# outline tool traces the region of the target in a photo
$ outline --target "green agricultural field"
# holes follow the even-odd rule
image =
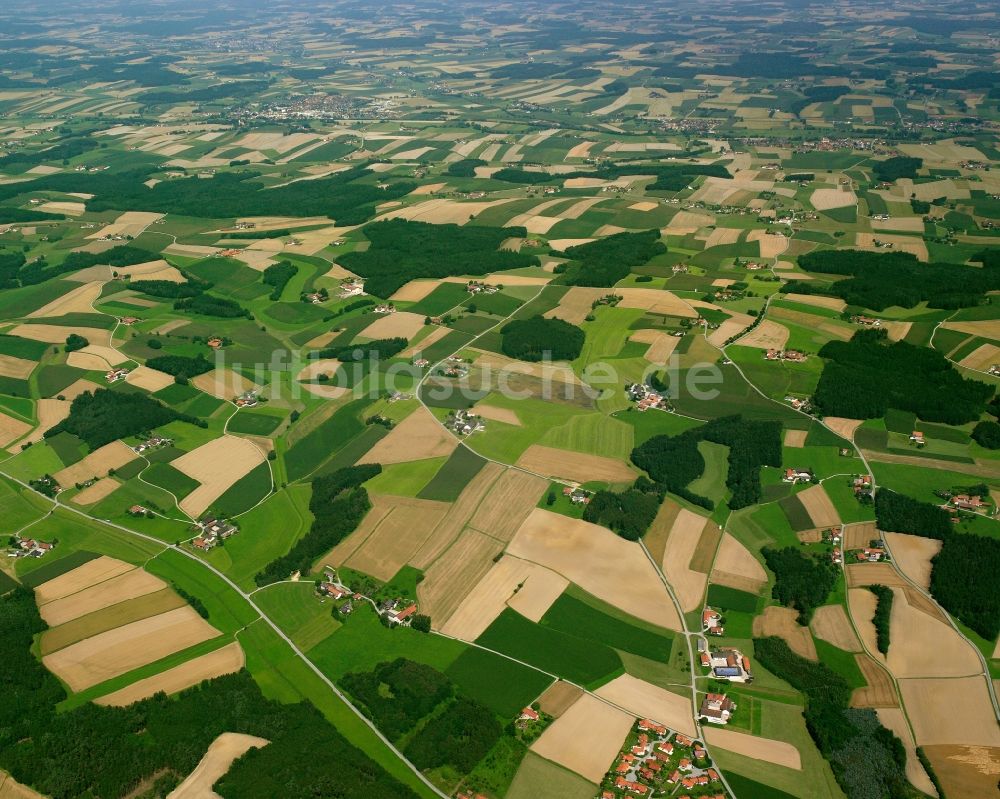
[[[716,584],[709,585],[707,597],[707,605],[725,610],[732,610],[752,614],[757,610],[759,600],[756,595],[740,590]]]
[[[417,497],[423,499],[442,501],[455,501],[466,486],[484,466],[486,461],[467,446],[458,446],[446,461],[437,471],[431,480],[418,492]]]
[[[552,682],[552,678],[541,672],[534,670],[508,659],[475,647],[469,647],[445,671],[446,675],[453,680],[464,694],[484,704],[503,718],[510,719],[517,715],[523,707],[528,706],[537,699]],[[489,675],[489,679],[484,681],[484,675]]]
[[[595,794],[597,787],[582,777],[528,751],[506,795],[507,799],[533,799],[542,795],[556,799],[591,799]]]
[[[302,651],[307,652],[336,631],[341,625],[331,614],[332,605],[317,594],[313,583],[305,581],[297,583],[281,583],[272,585],[254,593],[254,601],[292,640]]]
[[[143,480],[167,491],[174,495],[178,501],[182,499],[199,487],[200,483],[179,471],[168,463],[154,462],[142,473]]]
[[[227,539],[224,546],[213,549],[205,557],[213,565],[223,571],[240,586],[247,590],[254,588],[253,576],[271,561],[286,553],[306,531],[312,522],[312,516],[308,509],[311,487],[307,485],[293,485],[275,493],[262,503],[238,519],[240,533]]]
[[[630,425],[607,417],[602,414],[595,413],[570,417],[565,423],[557,427],[552,427],[538,442],[546,446],[614,458],[627,461],[634,446],[634,434]]]
[[[476,641],[480,645],[503,653],[528,663],[551,674],[585,685],[600,684],[622,672],[622,663],[618,655],[610,647],[553,628],[532,623],[512,609],[506,608]]]
[[[409,497],[417,497],[432,480],[447,461],[448,457],[440,457],[383,466],[381,473],[366,483],[368,490],[376,494],[388,494]]]

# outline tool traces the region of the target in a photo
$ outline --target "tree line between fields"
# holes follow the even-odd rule
[[[804,694],[807,703],[803,714],[808,731],[820,752],[830,764],[838,783],[849,799],[922,799],[925,795],[910,785],[905,775],[906,755],[903,743],[889,730],[882,726],[874,710],[850,707],[852,689],[843,676],[823,663],[804,658],[793,652],[783,639],[776,637],[754,638],[754,653],[760,665]]]
[[[764,465],[778,467],[782,461],[782,424],[777,421],[757,421],[735,415],[719,418],[675,436],[659,435],[652,437],[632,451],[631,462],[649,475],[638,478],[630,489],[620,492],[605,490],[597,491],[584,511],[584,519],[607,527],[628,540],[637,540],[644,535],[653,521],[665,496],[669,492],[710,511],[714,509],[714,501],[690,490],[689,485],[704,474],[706,462],[697,444],[704,441],[728,446],[728,466],[726,485],[731,495],[727,505],[734,510],[757,503],[761,497],[760,470]]]
[[[91,703],[58,713],[55,707],[67,697],[65,689],[32,653],[33,637],[46,629],[30,589],[18,588],[0,599],[0,677],[4,687],[4,700],[0,705],[0,766],[17,780],[55,799],[71,799],[75,797],[157,799],[166,795],[197,766],[212,741],[225,731],[261,736],[270,743],[239,758],[215,786],[226,799],[267,799],[288,794],[291,785],[296,795],[335,796],[351,799],[396,799],[416,795],[344,738],[311,703],[283,704],[267,699],[247,671],[208,680],[169,699],[162,693],[123,708],[99,706]]]

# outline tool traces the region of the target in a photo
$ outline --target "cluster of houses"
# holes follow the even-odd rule
[[[256,391],[250,390],[238,396],[234,401],[235,405],[238,407],[255,407],[258,403],[258,395]]]
[[[687,799],[688,794],[674,792],[681,790],[696,790],[706,799],[713,799],[712,795],[705,796],[701,789],[722,783],[717,771],[710,767],[707,750],[698,742],[680,733],[673,733],[665,726],[648,719],[638,721],[626,740],[625,744],[602,783],[601,799],[624,799],[628,797],[645,797],[668,793],[680,799]],[[725,799],[725,793],[718,793],[716,799]]]
[[[854,495],[859,501],[871,498],[873,493],[872,478],[871,474],[855,475],[852,479],[852,487]]]
[[[422,357],[418,357],[412,361],[412,365],[418,368],[425,368],[430,365],[430,361],[427,359]]]
[[[150,511],[144,506],[138,504],[134,504],[127,509],[127,514],[134,517],[143,517],[147,515]]]
[[[635,403],[637,410],[642,411],[652,408],[671,411],[671,407],[668,399],[648,385],[639,383],[629,383],[625,385],[626,393],[630,400]]]
[[[881,327],[881,322],[879,319],[862,315],[852,315],[850,318],[850,322],[865,327],[869,327],[876,328]]]
[[[888,559],[885,549],[881,547],[865,547],[854,552],[855,559],[860,562],[870,562],[875,563]]]
[[[395,313],[397,309],[393,303],[382,303],[374,306],[372,312],[376,314],[386,315]]]
[[[131,448],[134,452],[141,454],[148,450],[169,446],[173,444],[172,439],[155,435]]]
[[[919,448],[924,447],[926,443],[924,433],[920,431],[912,431],[908,439]]]
[[[234,257],[238,255],[242,252],[240,248],[230,248],[222,250],[218,253],[218,256],[223,257]]]
[[[981,495],[966,493],[936,492],[934,493],[947,501],[941,507],[945,510],[951,513],[956,513],[959,511],[966,511],[975,513],[980,512],[993,512],[993,505],[988,501],[984,501]]]
[[[355,277],[350,277],[342,280],[340,284],[339,297],[342,299],[359,296],[364,294],[364,282],[361,278]]]
[[[217,336],[213,336],[207,339],[206,344],[211,348],[216,350],[220,348],[224,345],[225,341],[223,338]]]
[[[843,553],[841,547],[842,536],[839,529],[830,528],[822,531],[822,540],[826,543],[832,546],[830,556],[833,563],[838,565],[843,563]]]
[[[12,548],[8,553],[9,557],[16,558],[30,557],[39,558],[44,556],[55,547],[55,543],[42,541],[37,539],[29,538],[18,535],[13,537],[11,541]]]
[[[726,694],[707,693],[699,708],[699,715],[710,723],[721,725],[727,725],[737,706]]]
[[[130,370],[126,368],[116,368],[106,371],[105,378],[108,383],[114,383],[124,379],[130,372]]]
[[[794,484],[801,483],[811,483],[814,479],[814,475],[812,471],[808,469],[794,468],[786,468],[782,480],[786,483]]]
[[[797,350],[780,350],[771,348],[764,353],[765,360],[776,361],[804,362],[808,358],[805,354]]]
[[[563,495],[568,498],[575,504],[589,504],[592,498],[593,493],[580,487],[566,486],[563,489]]]
[[[449,414],[445,421],[445,426],[457,434],[461,436],[484,430],[486,426],[484,419],[471,411],[459,409]]]
[[[201,533],[191,541],[192,546],[203,551],[210,551],[222,541],[238,532],[238,528],[228,521],[209,516],[197,522],[196,525]]]
[[[705,608],[703,612],[702,621],[702,626],[703,632],[711,635],[720,636],[724,635],[724,626],[721,625],[722,617],[720,613],[711,608]]]
[[[725,647],[715,650],[703,651],[699,653],[701,667],[711,669],[711,674],[714,678],[735,683],[751,683],[753,679],[749,658],[738,649]]]
[[[466,288],[467,292],[474,295],[479,294],[484,294],[488,295],[496,293],[500,291],[500,286],[488,284],[480,281],[471,280],[467,283]]]
[[[140,321],[139,317],[129,316],[125,316],[118,319],[119,323],[126,326],[131,326]]]
[[[446,361],[444,366],[439,373],[443,376],[453,378],[465,378],[469,373],[469,367],[467,362],[461,358],[456,356],[450,356]]]
[[[783,398],[795,410],[801,411],[808,414],[812,409],[811,401],[806,398],[800,398],[788,395]]]
[[[355,602],[368,602],[380,616],[384,617],[392,626],[409,626],[418,610],[416,602],[405,598],[386,599],[378,602],[362,593],[354,591],[342,583],[334,569],[328,567],[324,573],[324,578],[316,584],[316,591],[319,596],[341,603],[336,609],[341,615],[348,616],[353,612]]]

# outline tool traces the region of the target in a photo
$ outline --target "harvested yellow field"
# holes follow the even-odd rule
[[[85,204],[81,202],[65,201],[50,201],[38,206],[38,209],[44,212],[60,214],[59,213],[75,216],[85,213],[86,209]]]
[[[853,441],[854,433],[861,424],[863,420],[826,416],[823,422],[828,428],[848,441]]]
[[[895,533],[885,533],[884,537],[890,549],[896,565],[909,579],[927,591],[930,586],[931,568],[931,559],[941,551],[942,541],[918,536]]]
[[[404,311],[379,316],[358,335],[374,340],[399,337],[410,339],[424,327],[425,316]]]
[[[866,588],[849,588],[847,594],[850,615],[862,643],[866,651],[881,662],[884,662],[884,657],[878,652],[876,631],[872,622],[876,607],[876,596]]]
[[[630,210],[644,211],[649,211],[658,207],[658,203],[651,201],[640,201],[629,206]]]
[[[100,582],[95,583],[72,594],[40,605],[40,614],[49,626],[53,627],[124,601],[156,592],[168,587],[163,580],[139,568],[133,568],[128,571]]]
[[[708,342],[717,347],[722,347],[729,339],[745,330],[754,322],[754,318],[747,314],[739,313],[728,311],[730,317],[724,321],[718,328],[710,332],[708,336]]]
[[[343,539],[325,555],[318,559],[318,563],[338,567],[344,564],[348,558],[362,546],[385,517],[395,509],[395,503],[398,498],[386,495],[370,494],[371,507],[355,530]]]
[[[20,379],[24,379],[28,378],[36,365],[36,362],[7,355],[0,355],[0,376]]]
[[[533,474],[517,469],[506,469],[494,483],[469,520],[468,525],[473,528],[503,542],[509,542],[548,487],[547,481]]]
[[[882,234],[856,233],[855,238],[855,244],[858,248],[881,252],[885,251],[876,245],[875,240],[877,239],[881,242],[891,243],[894,250],[912,253],[921,261],[928,261],[928,252],[926,244],[920,237],[895,234]]]
[[[218,632],[191,608],[186,606],[102,633],[69,646],[43,658],[44,665],[63,680],[75,692],[90,687],[216,636]]]
[[[557,318],[572,324],[580,324],[592,310],[592,303],[602,297],[613,292],[609,289],[582,287],[572,287],[561,297],[558,305],[544,314],[545,318]]]
[[[1000,364],[1000,347],[989,343],[985,343],[979,347],[959,362],[959,365],[968,368],[981,371],[988,371],[990,367],[995,364]]]
[[[681,629],[677,612],[656,571],[641,549],[605,528],[580,520],[576,520],[535,507],[522,525],[508,547],[508,554],[540,564],[558,573],[587,592],[631,615],[668,629]]]
[[[538,698],[542,711],[556,718],[562,716],[577,700],[583,693],[582,689],[570,683],[558,679]]]
[[[810,201],[815,209],[821,211],[850,206],[857,205],[857,197],[854,192],[848,189],[834,188],[823,188],[814,190],[811,196]]]
[[[629,674],[623,674],[594,691],[597,696],[636,716],[650,719],[692,737],[697,735],[693,717],[693,709],[689,698],[666,690]]]
[[[219,497],[238,480],[265,461],[265,456],[257,446],[249,440],[230,435],[223,435],[171,461],[172,466],[202,484],[179,502],[181,510],[193,518],[200,516]]]
[[[47,799],[43,795],[20,783],[4,771],[0,770],[0,799]]]
[[[937,796],[937,792],[918,758],[912,732],[901,709],[897,708],[881,708],[875,711],[882,726],[890,730],[902,741],[906,754],[905,773],[908,781],[914,786],[929,796]]]
[[[946,163],[953,165],[957,162],[982,160],[982,154],[975,148],[955,143],[954,140],[923,144],[899,144],[899,148],[905,155],[922,158],[925,162]]]
[[[792,744],[782,741],[763,738],[732,730],[713,728],[707,724],[704,731],[706,743],[712,746],[757,760],[763,761],[801,771],[801,758],[799,752]]]
[[[486,404],[479,403],[473,408],[473,412],[486,419],[504,423],[519,427],[524,426],[514,410]]]
[[[870,657],[862,653],[857,653],[854,660],[868,685],[853,690],[850,702],[850,707],[875,708],[892,708],[899,707],[899,702],[892,679],[887,670]]]
[[[922,234],[924,229],[924,223],[922,217],[907,217],[893,218],[882,220],[872,219],[871,224],[872,228],[879,231],[888,231],[905,232]]]
[[[617,307],[645,310],[652,313],[687,318],[693,318],[697,316],[696,312],[686,301],[669,291],[649,288],[615,288],[614,293],[622,297]]]
[[[610,483],[624,483],[633,481],[638,475],[624,462],[611,458],[532,444],[518,459],[517,466],[537,473],[578,482],[599,481]]]
[[[481,502],[504,469],[498,464],[489,461],[468,484],[454,503],[445,518],[437,527],[411,561],[411,565],[424,570],[439,557],[458,537]]]
[[[763,613],[753,619],[753,632],[755,637],[762,637],[775,636],[782,638],[796,654],[814,661],[818,659],[814,642],[808,628],[797,624],[797,613],[794,609],[776,606],[768,606]]]
[[[60,316],[71,313],[94,313],[93,302],[100,296],[104,283],[96,282],[83,284],[40,308],[28,314],[28,318],[43,318]]]
[[[150,225],[163,217],[163,213],[129,211],[122,213],[116,221],[87,236],[91,240],[106,238],[117,235],[136,238]]]
[[[214,799],[219,796],[212,790],[212,786],[230,769],[232,763],[251,749],[263,747],[269,743],[266,739],[246,734],[226,732],[220,735],[214,740],[194,770],[169,794],[167,799]]]
[[[67,337],[72,333],[83,334],[90,342],[107,346],[110,344],[110,331],[101,330],[93,328],[82,329],[77,326],[53,325],[37,323],[33,324],[21,324],[8,331],[9,334],[41,342],[64,345]]]
[[[331,377],[336,374],[341,365],[341,361],[329,358],[322,358],[320,359],[310,359],[304,367],[300,370],[296,376],[296,380],[314,380],[322,374]]]
[[[838,512],[821,484],[817,484],[801,492],[796,495],[805,508],[813,523],[817,527],[839,527],[841,522]]]
[[[786,429],[784,437],[784,447],[801,448],[805,446],[808,433],[806,430],[800,430]]]
[[[961,677],[979,673],[982,668],[977,652],[951,626],[910,605],[906,594],[899,588],[895,588],[890,623],[891,642],[887,657],[887,665],[898,679],[914,677]]]
[[[437,224],[465,224],[472,218],[495,206],[513,201],[509,199],[486,201],[459,202],[447,199],[433,199],[421,203],[393,210],[378,217],[379,220],[400,218],[412,221],[420,221]]]
[[[736,341],[736,345],[758,348],[763,350],[772,349],[783,350],[790,336],[790,332],[787,327],[771,320],[765,319],[755,328]]]
[[[748,234],[747,239],[748,242],[758,241],[759,245],[760,257],[764,259],[774,259],[784,253],[788,246],[789,239],[782,234],[769,233],[763,230],[753,230]]]
[[[491,537],[471,529],[466,529],[450,547],[426,570],[424,579],[418,586],[417,593],[422,612],[430,615],[439,629],[458,608],[466,596],[493,565],[493,560],[503,549],[503,544]]]
[[[961,799],[977,799],[990,796],[1000,780],[1000,747],[935,745],[923,747],[946,796]]]
[[[736,228],[723,228],[715,227],[708,235],[705,240],[705,248],[707,249],[712,247],[732,244],[737,242],[742,231]]]
[[[946,329],[955,330],[973,335],[991,339],[1000,340],[1000,320],[985,320],[981,321],[974,321],[946,322],[941,326]]]
[[[744,545],[727,532],[723,536],[710,577],[711,582],[756,593],[767,583],[767,575],[762,565],[758,562]]]
[[[844,526],[844,538],[843,543],[845,549],[854,549],[869,546],[871,541],[879,537],[875,522],[862,522]],[[850,578],[850,573],[857,570],[857,564],[848,564],[847,569]],[[892,568],[886,564],[878,564],[878,571],[886,571],[886,566],[891,573]],[[885,583],[888,585],[897,583]]]
[[[785,295],[785,299],[791,302],[823,308],[840,312],[844,310],[846,304],[842,299],[817,295],[789,293]]]
[[[984,677],[899,680],[903,701],[914,730],[916,742],[920,746],[942,744],[981,746],[1000,746],[1000,729],[994,716]]]
[[[399,497],[380,497],[380,506],[384,504],[391,508],[382,517],[369,536],[347,560],[345,565],[387,582],[413,557],[450,509],[448,503]]]
[[[511,376],[516,375],[525,375],[554,382],[565,383],[573,385],[582,385],[579,379],[569,366],[564,363],[554,363],[530,362],[515,360],[499,354],[485,352],[474,359],[474,368],[495,375],[506,373]],[[552,388],[555,394],[558,389]]]
[[[563,715],[547,728],[531,747],[531,751],[576,773],[596,784],[600,782],[612,764],[636,718],[586,693],[578,699]]]
[[[670,530],[666,537],[666,544],[662,562],[662,567],[665,575],[679,601],[684,612],[689,612],[701,604],[707,581],[707,574],[691,570],[689,565],[700,541],[707,522],[705,518],[683,508],[677,513],[671,504],[664,503],[660,508],[651,526],[651,531],[670,523]]]
[[[425,407],[421,406],[398,424],[366,454],[361,458],[360,463],[374,463],[389,464],[407,462],[450,455],[458,444],[457,440]]]
[[[126,706],[160,692],[172,694],[198,684],[203,681],[238,671],[244,666],[245,658],[239,643],[235,641],[223,647],[147,678],[141,679],[124,688],[105,695],[94,700],[96,704],[110,706]]]
[[[167,387],[174,383],[174,378],[170,375],[147,366],[141,365],[135,369],[131,370],[125,379],[126,383],[151,392],[155,392]]]
[[[597,143],[593,141],[585,141],[571,147],[566,154],[565,159],[575,158],[586,159],[589,155],[590,149]]]
[[[89,487],[84,489],[74,496],[71,500],[74,504],[81,505],[89,505],[94,504],[108,496],[123,484],[111,476],[110,477],[99,480]]]
[[[405,284],[393,294],[389,299],[395,302],[418,302],[423,299],[428,295],[439,285],[439,281],[433,280],[414,280]]]
[[[445,634],[469,641],[477,639],[505,608],[516,599],[522,599],[520,604],[532,614],[532,621],[538,621],[548,608],[569,584],[566,579],[543,567],[505,554],[465,598],[462,603],[440,630]],[[522,594],[530,595],[522,598]]]
[[[815,636],[845,651],[854,652],[861,651],[861,645],[842,605],[825,605],[815,610],[810,626]]]
[[[165,260],[160,259],[126,267],[115,268],[120,277],[132,279],[151,280],[160,280],[179,283],[185,282],[186,278],[180,271]],[[205,248],[210,250],[209,255],[214,252],[216,248]],[[178,320],[180,326],[188,322]]]
[[[419,186],[410,193],[413,196],[423,196],[433,194],[445,187],[446,183],[433,183],[431,184],[426,184]]]
[[[232,370],[227,368],[223,369],[217,368],[211,371],[192,378],[190,382],[198,389],[219,399],[230,401],[248,391],[260,389],[255,383]]]
[[[106,556],[101,557],[88,561],[80,566],[41,584],[35,588],[35,600],[40,605],[58,600],[76,593],[99,583],[135,569],[134,565]]]
[[[97,477],[105,477],[110,469],[118,469],[136,458],[135,452],[121,441],[114,441],[94,451],[77,463],[56,472],[53,476],[62,487],[71,487],[75,484]]]
[[[670,221],[665,230],[666,233],[672,235],[684,235],[697,232],[701,228],[709,226],[715,223],[715,217],[711,214],[688,211],[679,211]]]
[[[30,424],[5,414],[0,413],[0,447],[5,447],[27,434],[33,428]]]
[[[661,330],[645,329],[637,331],[631,335],[629,340],[649,345],[643,357],[652,364],[665,364],[681,340]]]

